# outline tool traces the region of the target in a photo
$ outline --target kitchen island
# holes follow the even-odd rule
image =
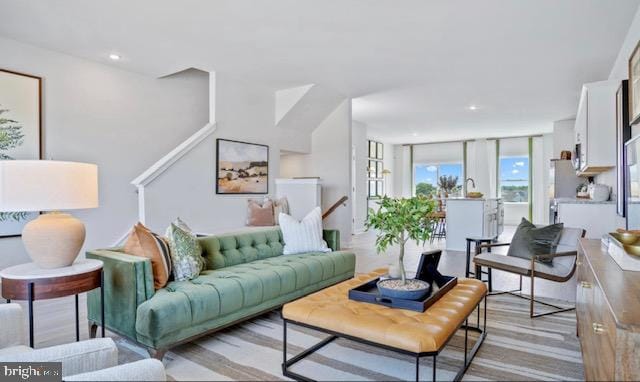
[[[448,198],[446,201],[446,250],[466,251],[466,237],[487,237],[496,238],[501,234],[503,229],[504,213],[503,203],[501,198]]]

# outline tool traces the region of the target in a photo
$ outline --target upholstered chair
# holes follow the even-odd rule
[[[502,255],[494,252],[482,253],[483,249],[507,246],[511,243],[495,243],[476,246],[476,254],[473,259],[476,269],[476,277],[480,279],[481,267],[487,267],[489,279],[493,276],[491,270],[495,269],[519,275],[519,288],[515,290],[497,292],[491,293],[491,295],[507,293],[519,297],[528,299],[530,303],[530,318],[538,317],[572,310],[576,307],[562,307],[535,299],[535,279],[538,278],[561,283],[569,281],[575,273],[577,260],[577,252],[579,239],[585,236],[584,229],[564,227],[559,242],[554,253],[534,256],[531,260],[518,257]],[[531,287],[530,296],[522,295],[522,276],[530,277]],[[534,303],[545,305],[556,309],[542,313],[534,313]],[[552,259],[552,264],[539,262],[540,258]]]
[[[39,349],[33,349],[27,346],[24,324],[26,319],[19,304],[0,304],[0,362],[61,362],[64,381],[166,381],[166,375],[162,362],[154,359],[147,359],[118,366],[118,350],[112,339],[108,338],[94,339]]]

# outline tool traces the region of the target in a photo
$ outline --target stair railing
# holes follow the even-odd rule
[[[322,219],[326,218],[342,205],[343,206],[347,207],[346,201],[349,199],[346,195],[342,197],[328,209],[322,214]]]

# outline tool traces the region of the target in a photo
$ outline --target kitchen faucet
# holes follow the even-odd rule
[[[475,182],[473,178],[467,178],[465,181],[465,189],[466,187],[468,192],[467,184],[469,180],[470,181],[471,181],[472,186],[475,190],[476,185],[475,187]]]

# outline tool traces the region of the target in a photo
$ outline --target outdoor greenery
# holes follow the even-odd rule
[[[366,223],[367,230],[372,228],[378,231],[376,242],[377,253],[384,252],[390,245],[399,244],[400,248],[398,263],[401,274],[402,283],[406,283],[406,274],[403,261],[405,252],[405,244],[410,240],[415,241],[418,245],[423,244],[430,238],[432,232],[431,215],[436,209],[435,201],[421,195],[411,198],[390,198],[386,196],[379,201],[379,210],[370,209]]]
[[[416,195],[431,196],[435,196],[437,193],[438,189],[433,185],[429,183],[423,182],[416,184]]]
[[[0,160],[8,160],[15,159],[5,153],[7,150],[15,148],[22,145],[24,136],[22,132],[22,126],[16,121],[2,116],[10,111],[7,109],[0,109]],[[27,216],[27,212],[0,212],[0,222],[9,221],[11,220],[16,221],[24,220]]]
[[[526,185],[519,186],[513,185],[503,185],[501,188],[501,195],[502,199],[506,202],[513,202],[524,203],[528,202],[528,186]]]

